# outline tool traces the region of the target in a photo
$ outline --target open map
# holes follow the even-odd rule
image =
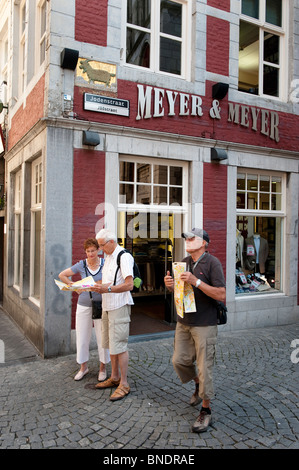
[[[194,293],[191,284],[185,282],[180,279],[181,274],[186,271],[186,263],[180,262],[173,263],[174,283],[174,297],[176,308],[177,314],[182,318],[184,317],[184,313],[191,313],[196,311],[196,307]]]
[[[68,291],[87,290],[92,287],[96,284],[92,276],[90,276],[75,282],[69,285],[57,280],[54,280],[55,284],[59,287],[60,290]]]

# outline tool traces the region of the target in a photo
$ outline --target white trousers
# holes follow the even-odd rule
[[[89,349],[92,331],[93,323],[98,347],[99,361],[105,364],[110,362],[110,358],[109,349],[102,348],[101,343],[101,325],[102,321],[101,319],[95,320],[92,319],[92,311],[91,307],[85,307],[77,304],[76,315],[76,338],[77,356],[77,360],[78,364],[81,364],[87,362],[89,358]]]

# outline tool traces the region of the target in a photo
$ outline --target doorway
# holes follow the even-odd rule
[[[164,277],[167,271],[172,272],[172,263],[177,254],[181,249],[181,240],[174,237],[175,223],[181,225],[182,214],[155,212],[131,212],[119,211],[118,216],[118,244],[131,252],[139,268],[142,281],[142,285],[132,293],[134,304],[132,308],[131,325],[131,335],[153,333],[175,329],[176,317],[173,300],[173,295],[166,290],[164,283]],[[152,224],[156,224],[155,231]]]

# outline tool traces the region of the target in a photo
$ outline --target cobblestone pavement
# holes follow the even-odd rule
[[[131,340],[129,346],[130,357],[129,372],[130,393],[125,399],[115,402],[109,401],[110,389],[96,390],[93,385],[97,382],[97,356],[95,351],[91,352],[88,375],[79,383],[72,380],[77,370],[75,355],[43,360],[33,356],[17,361],[11,359],[0,365],[0,449],[42,449],[57,448],[72,449],[179,449],[183,450],[198,449],[299,449],[299,402],[298,398],[299,382],[299,353],[290,343],[299,337],[299,324],[285,326],[234,332],[219,332],[217,358],[214,372],[216,396],[212,404],[213,424],[207,432],[200,434],[191,433],[191,427],[199,412],[200,404],[195,409],[188,404],[193,388],[193,384],[181,385],[172,367],[173,335],[151,340]]]

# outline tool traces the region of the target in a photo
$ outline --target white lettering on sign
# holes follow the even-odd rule
[[[137,84],[138,94],[138,108],[136,120],[155,118],[166,116],[175,116],[176,112],[175,107],[177,103],[178,113],[179,116],[192,116],[199,117],[203,116],[202,105],[202,98],[197,95],[192,95],[175,91],[167,90],[150,86],[145,86],[141,84]],[[262,134],[277,142],[280,140],[279,131],[279,116],[277,112],[257,108],[233,103],[228,103],[228,121],[246,128],[251,128],[252,131],[258,131]],[[213,100],[209,113],[212,119],[221,119],[221,110],[219,100]]]
[[[166,89],[166,97],[165,96],[165,90],[148,86],[147,86],[145,90],[143,85],[137,84],[138,94],[138,110],[136,120],[144,119],[148,119],[152,117],[163,117],[165,114],[165,104],[168,103],[168,116],[175,116],[175,105],[178,93],[179,95],[179,116],[185,116],[189,115],[196,116],[203,116],[202,107],[202,98],[199,96],[175,92]],[[153,96],[153,115],[152,112],[152,94]]]
[[[255,108],[237,104],[229,103],[228,118],[228,122],[232,122],[236,124],[240,124],[241,126],[248,127],[250,126],[250,116],[251,118],[251,129],[257,132],[257,121],[260,113],[260,130],[261,134],[268,136],[277,142],[280,140],[278,127],[279,123],[279,116],[277,112],[269,112],[268,110]]]

